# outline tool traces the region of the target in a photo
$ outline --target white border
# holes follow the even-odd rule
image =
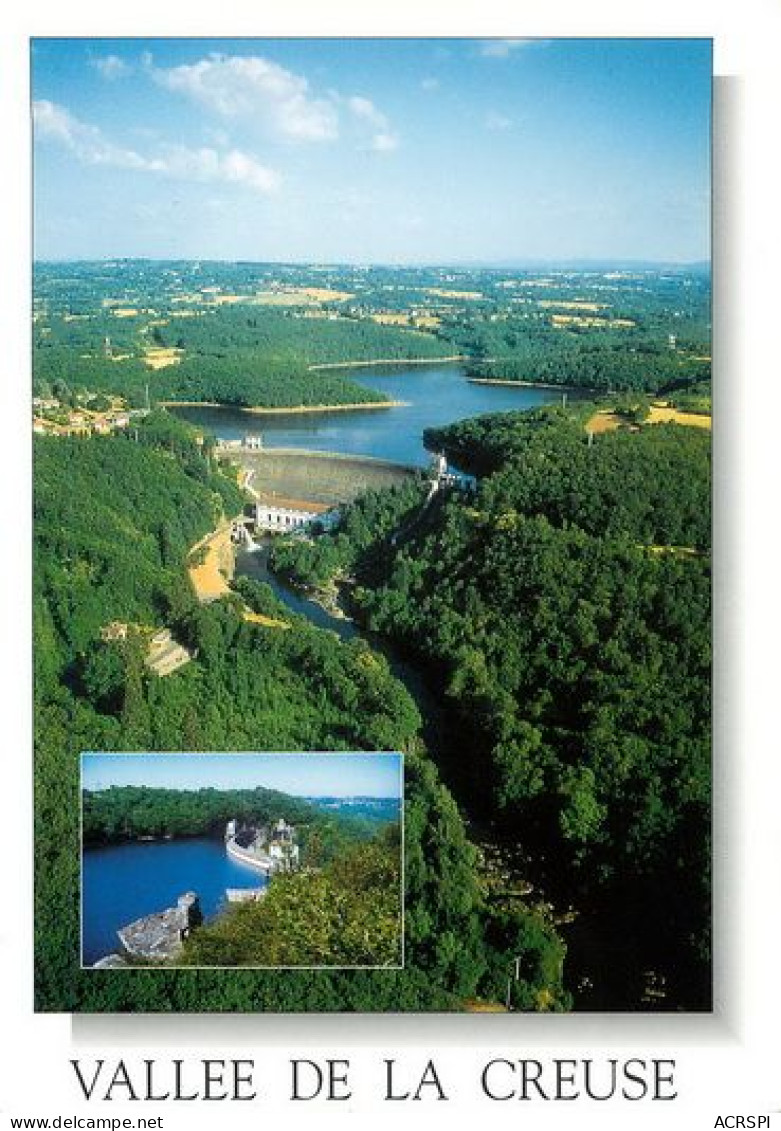
[[[293,1107],[273,1098],[220,1113],[254,1128],[267,1111],[286,1111],[292,1127],[371,1113],[378,1125],[432,1126],[441,1115],[479,1114],[500,1126],[625,1128],[628,1114],[640,1127],[662,1120],[666,1129],[712,1127],[718,1114],[779,1111],[781,1099],[777,1052],[781,989],[778,965],[781,762],[777,754],[778,642],[781,636],[777,575],[778,433],[774,396],[777,367],[779,200],[777,118],[781,97],[781,13],[775,0],[745,0],[739,7],[705,0],[660,0],[642,7],[619,0],[556,0],[532,10],[514,0],[482,0],[479,6],[447,8],[406,0],[382,7],[345,1],[261,7],[243,0],[228,8],[167,6],[143,0],[119,10],[92,0],[37,0],[32,7],[6,6],[0,40],[0,89],[6,158],[0,236],[6,267],[0,318],[4,341],[2,506],[9,547],[2,559],[4,738],[3,859],[22,863],[8,870],[3,901],[13,910],[3,930],[4,1024],[14,1032],[4,1060],[3,1107],[19,1114],[134,1114],[124,1105],[86,1106],[74,1089],[69,1056],[231,1055],[255,1055],[271,1082],[286,1058],[276,1045],[287,1042],[290,1055],[352,1055],[362,1087],[349,1105]],[[714,1018],[626,1017],[414,1017],[76,1018],[31,1014],[31,879],[29,583],[29,445],[26,391],[29,387],[29,209],[26,40],[29,35],[271,34],[533,35],[714,35],[716,75],[728,75],[727,194],[715,210],[719,242],[739,250],[724,257],[730,275],[716,278],[716,326],[729,342],[719,408],[730,415],[715,436],[723,464],[716,477],[717,524],[730,549],[722,558],[717,662],[729,677],[717,715],[730,768],[718,800],[727,812],[726,838],[719,851],[727,884],[721,929],[730,949]],[[681,1096],[673,1105],[489,1105],[478,1101],[469,1085],[486,1049],[498,1055],[622,1055],[622,1051],[678,1057]],[[384,1104],[373,1087],[377,1056],[395,1056],[419,1066],[428,1054],[464,1088],[447,1088],[459,1103]],[[168,1127],[213,1128],[214,1107],[165,1105]]]

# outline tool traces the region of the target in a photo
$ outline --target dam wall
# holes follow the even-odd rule
[[[293,449],[262,449],[232,448],[221,453],[221,457],[252,473],[250,482],[252,491],[267,502],[277,496],[289,499],[305,500],[329,506],[350,502],[365,490],[384,488],[398,484],[419,474],[415,468],[367,457]]]
[[[277,866],[275,862],[271,857],[265,856],[261,857],[240,847],[232,837],[226,841],[226,850],[229,855],[243,863],[257,869],[267,875],[271,874]]]

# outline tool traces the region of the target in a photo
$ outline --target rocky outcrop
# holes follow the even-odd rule
[[[177,906],[141,918],[120,929],[117,933],[125,950],[131,957],[153,962],[160,962],[176,957],[181,950],[184,941],[203,921],[198,895],[193,892],[188,892],[178,897]]]

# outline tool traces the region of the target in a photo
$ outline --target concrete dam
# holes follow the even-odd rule
[[[350,502],[365,490],[385,488],[417,476],[420,472],[415,468],[374,458],[286,448],[256,449],[226,445],[220,448],[220,457],[238,465],[247,473],[252,473],[251,488],[258,498],[268,501],[279,499],[306,500],[329,507]]]

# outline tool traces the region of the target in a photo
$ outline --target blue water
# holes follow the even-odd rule
[[[103,956],[121,949],[116,931],[135,919],[173,906],[180,894],[192,889],[200,896],[202,912],[207,919],[213,917],[222,906],[226,887],[251,888],[263,886],[267,881],[262,873],[229,857],[221,839],[191,838],[180,840],[134,843],[85,850],[83,854],[82,892],[82,942],[83,964],[90,965]]]
[[[257,549],[253,551],[239,549],[236,556],[235,576],[243,576],[269,585],[280,600],[295,613],[304,616],[318,627],[329,629],[346,641],[363,634],[352,620],[334,616],[321,605],[308,597],[304,592],[286,584],[271,571],[268,565],[268,556],[269,546],[268,539],[262,539]]]
[[[525,409],[562,400],[561,390],[538,388],[476,385],[468,382],[462,367],[456,364],[434,364],[430,366],[383,367],[343,370],[344,375],[395,400],[406,402],[398,408],[259,416],[233,408],[183,407],[175,409],[176,414],[193,423],[206,427],[222,439],[233,440],[249,435],[261,435],[267,447],[295,447],[388,459],[403,464],[427,466],[429,457],[423,446],[423,429],[486,413]],[[586,393],[570,390],[566,393],[570,400],[583,398]]]

